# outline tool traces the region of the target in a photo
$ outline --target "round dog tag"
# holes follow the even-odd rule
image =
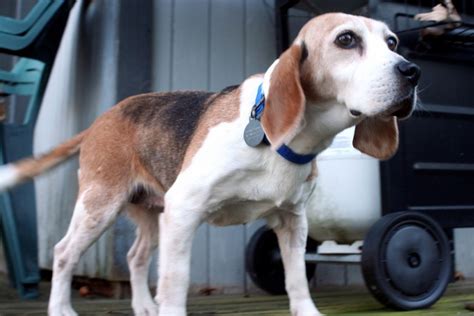
[[[250,147],[255,147],[259,145],[263,142],[265,135],[265,134],[259,120],[251,119],[245,129],[244,134],[244,139],[247,145],[252,146]]]

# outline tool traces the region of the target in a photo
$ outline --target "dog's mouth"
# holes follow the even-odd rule
[[[413,112],[415,100],[415,95],[416,94],[412,93],[408,96],[403,98],[387,108],[389,109],[380,114],[380,116],[385,118],[394,116],[398,118],[399,120],[403,120],[409,118]]]
[[[374,117],[378,117],[383,119],[387,119],[391,117],[395,117],[400,120],[406,119],[410,117],[414,109],[416,101],[416,91],[410,91],[409,94],[398,98],[387,106],[383,107],[387,110],[381,112],[372,114],[364,113],[360,111],[353,109],[349,108],[350,116],[354,119],[359,119],[365,116]]]

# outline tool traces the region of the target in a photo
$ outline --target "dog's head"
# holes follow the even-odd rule
[[[411,115],[416,101],[416,87],[420,74],[420,68],[396,53],[398,38],[384,23],[370,19],[339,13],[323,15],[313,19],[304,26],[290,48],[283,53],[271,71],[270,85],[267,98],[267,106],[262,121],[272,143],[280,144],[289,141],[296,133],[301,126],[305,113],[305,107],[316,107],[320,104],[336,103],[345,107],[345,115],[357,125],[353,143],[359,150],[377,158],[386,159],[394,154],[398,146],[397,118],[404,119]]]

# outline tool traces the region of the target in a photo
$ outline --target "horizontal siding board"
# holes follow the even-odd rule
[[[174,33],[173,44],[172,73],[171,90],[186,89],[208,90],[208,61],[209,13],[209,0],[182,0],[175,2],[173,25]]]
[[[244,78],[244,50],[244,30],[243,26],[244,10],[244,3],[240,0],[229,1],[223,0],[215,0],[211,2],[210,53],[210,90],[220,90],[226,86],[241,82]],[[209,256],[210,285],[218,289],[222,289],[226,292],[243,292],[245,274],[243,264],[244,238],[244,225],[227,227],[210,227]]]
[[[246,0],[246,18],[245,25],[246,41],[245,45],[246,49],[245,54],[245,77],[258,73],[263,73],[271,64],[275,59],[275,47],[276,47],[274,23],[271,9],[267,6],[265,1]]]
[[[245,247],[253,236],[255,232],[263,226],[266,225],[266,221],[262,219],[249,223],[245,225]],[[245,292],[247,293],[251,293],[260,292],[260,290],[246,273],[246,279],[244,280],[245,284]],[[245,261],[245,256],[244,259]]]
[[[455,256],[455,269],[461,273],[467,278],[474,278],[474,253],[472,245],[474,244],[474,228],[464,228],[460,229],[456,229],[454,230]]]
[[[203,223],[198,229],[194,237],[193,245],[192,249],[191,266],[191,292],[199,292],[201,289],[210,287],[209,278],[209,225]]]
[[[152,74],[152,89],[155,91],[167,91],[171,90],[171,80],[173,49],[174,30],[173,26],[174,14],[174,0],[155,0],[153,8],[154,14],[152,36],[153,41],[152,46],[153,51],[152,58],[152,65],[153,69]]]
[[[237,84],[243,81],[245,77],[244,70],[244,57],[245,52],[244,33],[244,20],[245,16],[243,0],[236,0],[232,1],[224,0],[215,0],[211,2],[210,53],[210,90],[219,90],[227,86]]]
[[[184,0],[180,1],[175,1],[172,20],[173,40],[172,44],[171,69],[170,77],[171,83],[171,90],[188,90],[192,89],[205,90],[209,90],[209,25],[210,21],[209,10],[210,2],[207,0]],[[192,291],[198,291],[204,287],[208,287],[209,283],[209,229],[208,225],[204,224],[197,230],[193,243],[191,263],[191,275]]]

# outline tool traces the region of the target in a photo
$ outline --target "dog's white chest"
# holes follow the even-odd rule
[[[288,170],[276,168],[272,171],[267,170],[235,171],[235,173],[230,174],[217,186],[210,189],[211,199],[219,202],[209,210],[208,221],[213,224],[222,226],[246,223],[266,216],[276,209],[291,209],[297,204],[304,200],[308,192],[306,186],[301,183],[302,175],[301,170]]]
[[[201,148],[197,153],[188,169],[181,173],[173,186],[167,194],[168,198],[179,199],[183,196],[188,197],[186,203],[192,208],[198,207],[207,214],[206,218],[210,222],[217,225],[229,225],[245,223],[265,216],[277,208],[290,209],[295,205],[305,200],[308,190],[305,181],[311,171],[311,165],[296,165],[288,162],[268,147],[250,148],[243,141],[242,136],[234,131],[242,129],[237,126],[238,122],[220,124],[212,130]]]

